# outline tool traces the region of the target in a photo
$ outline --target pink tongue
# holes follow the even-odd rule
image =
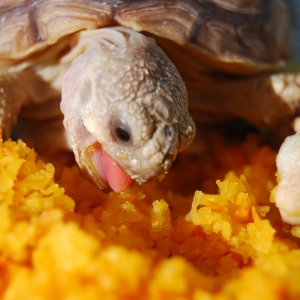
[[[117,164],[114,160],[107,156],[104,150],[103,151],[101,146],[94,152],[95,164],[96,162],[97,169],[100,175],[103,179],[105,181],[107,181],[112,190],[116,192],[121,192],[125,190],[130,184],[133,181],[131,177],[126,174]]]

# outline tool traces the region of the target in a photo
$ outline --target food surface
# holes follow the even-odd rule
[[[242,160],[242,148],[236,150],[235,162],[240,161],[238,172],[230,171],[224,179],[217,181],[219,192],[215,194],[207,194],[197,191],[193,197],[184,197],[169,190],[160,188],[155,182],[143,187],[134,186],[121,193],[103,194],[81,176],[76,166],[64,169],[57,183],[54,182],[54,166],[36,160],[36,153],[21,141],[15,142],[10,140],[0,143],[0,208],[1,222],[0,231],[1,299],[24,299],[24,294],[29,299],[132,299],[296,299],[300,297],[299,279],[300,270],[299,228],[284,225],[276,208],[272,202],[273,195],[272,191],[276,185],[275,170],[275,153],[265,146],[253,152]],[[224,160],[229,153],[223,147]]]

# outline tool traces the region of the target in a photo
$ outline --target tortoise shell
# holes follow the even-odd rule
[[[208,0],[168,1],[150,0],[145,1],[133,0],[111,0],[105,1],[79,0],[4,0],[0,5],[0,55],[1,65],[10,65],[19,60],[23,60],[48,47],[77,31],[115,25],[121,25],[140,32],[146,32],[172,41],[180,45],[188,45],[185,51],[196,52],[200,60],[207,62],[213,67],[233,73],[248,73],[260,71],[280,65],[288,59],[290,55],[289,15],[286,3],[280,0],[249,0],[245,1],[223,0]]]

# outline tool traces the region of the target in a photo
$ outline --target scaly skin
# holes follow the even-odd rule
[[[101,188],[108,189],[98,175],[93,164],[93,160],[89,156],[93,150],[87,150],[92,144],[99,143],[109,157],[113,159],[123,171],[140,184],[144,183],[157,176],[166,172],[175,158],[178,152],[190,144],[195,134],[195,126],[187,110],[187,93],[183,82],[178,72],[172,63],[156,45],[153,39],[125,28],[118,27],[81,32],[77,38],[76,45],[63,61],[73,61],[64,78],[62,89],[62,97],[61,108],[64,115],[64,124],[69,134],[73,150],[79,166],[88,173]],[[126,138],[118,136],[120,130],[126,134]]]

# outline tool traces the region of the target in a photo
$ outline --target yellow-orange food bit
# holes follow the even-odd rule
[[[36,153],[21,141],[15,142],[10,140],[0,143],[0,267],[1,273],[0,295],[3,300],[19,299],[90,299],[193,299],[197,300],[210,299],[300,299],[300,251],[298,247],[299,227],[290,228],[293,238],[277,217],[274,205],[269,202],[270,190],[276,185],[273,176],[274,156],[272,152],[263,148],[244,169],[244,175],[236,176],[234,172],[229,172],[223,181],[218,180],[219,193],[215,195],[197,191],[192,199],[187,199],[169,192],[163,192],[153,183],[144,187],[133,187],[119,194],[111,193],[105,196],[81,176],[77,167],[65,168],[58,183],[54,183],[54,166],[36,160]],[[266,163],[264,155],[269,155]]]

